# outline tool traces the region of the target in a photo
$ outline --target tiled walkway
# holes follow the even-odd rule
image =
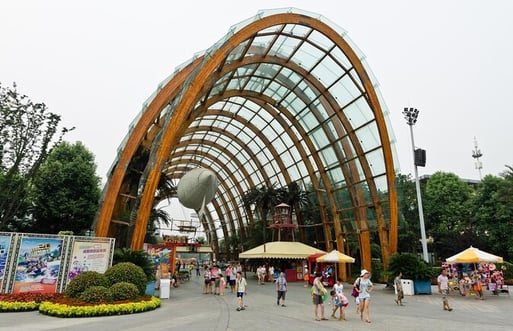
[[[463,297],[455,294],[449,297],[453,312],[442,311],[441,299],[439,294],[410,296],[405,297],[405,306],[397,306],[394,302],[394,292],[377,283],[371,299],[371,324],[361,322],[355,311],[355,306],[352,300],[347,310],[347,321],[330,320],[315,322],[309,289],[303,287],[302,283],[290,283],[285,307],[277,306],[274,284],[258,285],[252,274],[248,273],[249,293],[245,300],[248,307],[243,311],[236,311],[236,297],[228,291],[225,296],[207,295],[202,294],[202,277],[195,277],[178,288],[171,289],[171,299],[163,299],[162,307],[154,311],[140,314],[107,317],[72,319],[63,319],[41,315],[36,312],[20,313],[0,313],[0,330],[125,330],[185,330],[189,331],[202,330],[295,330],[382,330],[401,331],[426,330],[475,331],[492,330],[513,330],[513,295],[492,296],[487,292],[484,300],[476,300],[472,297]],[[344,284],[346,296],[350,297],[350,284]],[[326,318],[332,306],[326,305]]]

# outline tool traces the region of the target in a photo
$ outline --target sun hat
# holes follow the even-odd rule
[[[362,271],[361,269],[360,277],[362,277],[366,274],[370,274],[370,272],[368,270],[364,269]]]

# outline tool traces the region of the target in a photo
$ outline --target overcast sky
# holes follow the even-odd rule
[[[482,152],[483,174],[497,175],[513,163],[513,112],[511,99],[513,70],[513,1],[436,0],[428,1],[395,0],[271,1],[51,1],[2,0],[0,4],[0,82],[5,86],[17,82],[19,92],[26,94],[34,101],[46,103],[50,111],[62,115],[62,125],[77,128],[65,139],[72,142],[81,141],[95,155],[99,174],[104,180],[131,122],[140,111],[143,103],[156,89],[158,84],[173,72],[176,67],[210,46],[226,34],[230,26],[254,16],[261,9],[293,7],[320,14],[347,31],[350,38],[360,48],[379,83],[381,92],[388,106],[402,173],[413,173],[410,133],[402,114],[403,107],[411,106],[420,109],[419,119],[414,128],[416,146],[427,149],[427,166],[419,169],[419,175],[430,174],[436,171],[452,172],[463,178],[479,179],[472,155],[475,136]]]

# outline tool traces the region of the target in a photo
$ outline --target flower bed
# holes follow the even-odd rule
[[[63,317],[85,317],[115,315],[129,314],[143,312],[153,310],[160,307],[161,302],[159,298],[146,296],[142,297],[137,301],[128,301],[107,303],[89,304],[76,299],[71,299],[67,298],[62,294],[47,294],[21,293],[19,294],[0,294],[0,312],[18,312],[39,310],[39,312],[50,316]]]

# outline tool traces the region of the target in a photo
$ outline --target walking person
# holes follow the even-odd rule
[[[306,266],[305,264],[303,274],[304,286],[306,289],[309,285],[309,280],[310,276],[308,268],[307,264]]]
[[[237,273],[235,267],[233,266],[230,267],[231,270],[229,278],[229,282],[230,288],[231,293],[234,293],[235,291],[236,277]]]
[[[244,297],[247,293],[247,284],[246,280],[242,275],[240,271],[238,271],[236,277],[236,290],[238,302],[238,306],[236,310],[238,311],[245,310],[244,301]]]
[[[364,268],[361,272],[360,276],[355,282],[354,286],[358,288],[357,290],[359,293],[358,297],[359,303],[359,309],[360,317],[363,322],[364,319],[364,312],[365,314],[365,322],[371,323],[370,316],[370,292],[372,292],[373,284],[370,279],[370,272],[365,269]]]
[[[330,294],[331,296],[331,303],[333,308],[331,316],[334,319],[336,319],[336,311],[339,310],[339,320],[346,320],[345,315],[345,311],[349,303],[349,302],[346,296],[341,292],[336,292],[336,290],[331,290]]]
[[[443,268],[440,275],[437,277],[438,291],[442,296],[443,310],[450,311],[454,310],[449,306],[449,305],[447,297],[449,293],[449,288],[448,284],[449,282],[448,278],[447,273],[448,272],[446,268]]]
[[[211,290],[210,284],[211,282],[211,273],[209,268],[207,267],[209,266],[205,266],[204,271],[204,281],[203,294],[208,294]]]
[[[337,278],[337,280],[335,284],[333,285],[333,289],[337,294],[339,293],[343,293],[343,287],[342,280],[339,278]]]
[[[317,321],[324,320],[328,320],[325,318],[324,307],[323,297],[327,291],[324,287],[321,280],[322,278],[322,273],[318,271],[315,275],[315,278],[313,282],[312,291],[314,307],[314,312],[315,320]],[[321,316],[318,315],[319,305],[320,309]]]
[[[482,288],[481,275],[479,271],[477,270],[476,269],[472,277],[472,286],[473,290],[476,295],[476,299],[484,300],[483,299],[483,292]]]
[[[286,307],[285,303],[285,299],[287,290],[287,281],[285,277],[285,273],[284,272],[280,272],[279,276],[276,281],[277,302],[278,307],[280,304],[280,298],[281,300],[281,305],[282,307]]]
[[[396,292],[396,296],[395,301],[397,305],[403,306],[402,299],[404,298],[404,294],[402,284],[402,272],[399,272],[395,278],[394,280],[394,284]]]
[[[224,296],[224,292],[226,287],[226,281],[223,275],[224,274],[219,273],[218,275],[219,283],[219,290],[218,294],[222,296]]]

